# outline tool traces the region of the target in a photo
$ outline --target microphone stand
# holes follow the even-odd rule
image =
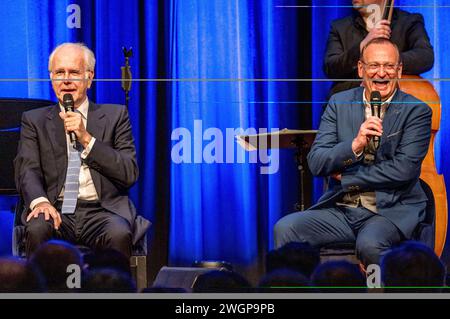
[[[125,104],[127,109],[128,109],[130,97],[129,92],[131,88],[131,82],[132,76],[129,63],[129,58],[133,55],[131,46],[128,50],[124,47],[122,49],[125,59],[125,66],[121,67],[122,80],[121,85],[125,93]]]

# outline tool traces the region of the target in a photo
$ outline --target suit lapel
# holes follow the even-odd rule
[[[390,103],[383,120],[383,134],[381,140],[382,144],[384,139],[386,141],[386,137],[390,135],[392,131],[400,117],[401,110],[400,104],[401,100],[400,91],[398,88],[397,91],[394,96]]]
[[[101,141],[104,139],[105,123],[105,115],[99,105],[96,104],[90,101],[89,100],[88,116],[87,127],[87,131],[93,136],[97,139]]]
[[[102,110],[100,106],[90,101],[89,102],[88,114],[87,121],[87,131],[94,137],[99,141],[104,141],[104,134],[106,126],[106,117]],[[96,170],[90,168],[89,170],[91,174],[95,188],[100,199],[101,197],[101,178],[99,174]]]
[[[356,137],[359,131],[361,125],[365,120],[365,106],[363,100],[363,94],[364,90],[362,87],[361,89],[355,90],[354,96],[352,100],[353,101],[351,109],[351,115],[350,115],[353,120],[350,122],[352,123],[353,137]]]
[[[53,156],[58,176],[58,192],[63,188],[67,167],[67,145],[66,136],[62,119],[59,116],[59,104],[57,104],[52,108],[51,108],[47,114],[46,130],[47,130],[49,141],[53,150]]]

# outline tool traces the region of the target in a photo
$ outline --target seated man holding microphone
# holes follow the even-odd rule
[[[15,163],[16,186],[25,204],[22,220],[25,227],[26,252],[29,257],[40,244],[52,238],[57,238],[96,249],[112,248],[130,258],[135,217],[129,203],[128,190],[138,179],[138,169],[134,144],[127,110],[125,106],[108,104],[95,104],[87,98],[87,91],[91,86],[94,75],[95,57],[92,51],[82,43],[64,43],[57,47],[49,56],[49,70],[53,88],[59,103],[46,107],[25,112],[22,117],[21,136]]]
[[[308,163],[313,175],[330,177],[329,190],[319,199],[318,203],[305,211],[287,215],[278,221],[274,230],[275,246],[280,247],[290,241],[305,242],[317,247],[332,243],[355,241],[357,256],[364,265],[378,264],[382,255],[393,245],[411,237],[416,227],[424,218],[427,198],[420,185],[419,179],[422,162],[428,150],[431,131],[431,110],[426,104],[410,95],[403,92],[398,88],[398,80],[402,74],[402,63],[400,53],[396,45],[387,38],[374,38],[363,47],[357,66],[359,76],[363,82],[363,86],[340,92],[332,96],[323,115],[317,136],[308,155]]]

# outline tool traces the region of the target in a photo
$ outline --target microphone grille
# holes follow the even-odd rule
[[[64,93],[63,99],[63,103],[69,103],[73,102],[73,97],[70,93],[66,93],[65,95]]]
[[[372,102],[381,102],[381,95],[379,91],[374,91],[370,93],[372,94],[371,95],[370,98]]]

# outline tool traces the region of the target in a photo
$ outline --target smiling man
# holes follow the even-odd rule
[[[367,43],[362,49],[360,59],[357,66],[359,75],[363,80],[363,86],[338,93],[332,96],[322,118],[318,134],[308,155],[308,163],[313,175],[330,177],[329,190],[319,199],[318,203],[306,211],[290,214],[279,220],[275,226],[275,243],[278,248],[291,241],[306,242],[316,247],[320,247],[330,243],[355,242],[357,255],[365,265],[379,263],[380,257],[393,245],[405,239],[411,239],[418,224],[424,218],[427,198],[419,183],[421,164],[427,152],[431,133],[431,110],[425,103],[398,89],[398,80],[402,73],[402,65],[399,52],[395,44],[385,38],[375,38]],[[371,115],[370,95],[375,91],[379,91],[382,99],[380,118]],[[378,149],[373,142],[374,135],[381,139]]]
[[[401,78],[403,65],[400,59],[399,51],[395,44],[388,41],[384,41],[383,38],[377,38],[372,40],[362,48],[361,56],[358,62],[358,76],[363,79],[364,85],[366,89],[365,94],[366,99],[369,99],[372,92],[375,91],[379,91],[383,100],[385,100],[392,96],[397,88],[399,79]],[[377,46],[383,48],[375,49],[368,49],[372,46]]]
[[[97,104],[88,99],[87,91],[91,86],[94,75],[95,59],[93,52],[82,43],[64,43],[56,48],[49,57],[49,70],[53,88],[59,103],[51,106],[23,113],[20,142],[15,162],[16,186],[25,204],[22,221],[25,226],[26,249],[28,257],[42,243],[52,238],[57,238],[96,249],[113,248],[127,256],[131,256],[132,238],[132,231],[135,219],[134,211],[130,207],[127,191],[136,181],[138,174],[135,150],[127,109],[123,105]],[[75,110],[66,112],[63,106],[63,97],[68,94],[72,95]],[[75,133],[76,141],[71,140],[68,133]]]

